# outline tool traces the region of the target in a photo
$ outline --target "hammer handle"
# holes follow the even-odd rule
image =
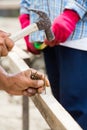
[[[38,30],[37,24],[34,23],[21,30],[14,35],[10,36],[11,39],[15,42],[19,40],[25,36],[30,34]]]

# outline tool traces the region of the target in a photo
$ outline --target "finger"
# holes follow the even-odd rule
[[[29,80],[31,87],[33,87],[37,88],[45,85],[46,86],[50,86],[49,81],[46,76],[42,73],[40,72],[35,71],[37,70],[31,69],[26,71],[25,72],[25,76],[31,78]]]
[[[44,41],[46,45],[50,46],[51,48],[52,44],[52,41],[48,41],[46,38]]]
[[[11,35],[11,34],[4,31],[0,30],[0,36],[4,38],[5,37],[7,37]]]
[[[43,76],[44,78],[44,74],[35,70],[35,69],[30,68],[30,69],[25,71],[25,76],[28,77],[28,76],[31,77],[32,80],[34,75],[38,77],[38,79],[42,79]]]
[[[7,90],[5,91],[9,94],[18,96],[19,95],[23,95],[23,91],[20,91],[16,90],[18,91],[11,90]]]
[[[47,39],[43,42],[46,42],[44,43],[50,47],[52,47],[59,44],[60,42],[59,41],[55,39],[51,41],[48,41]]]
[[[2,45],[0,45],[0,56],[3,56],[1,55],[2,51]]]
[[[38,88],[42,86],[44,86],[44,81],[42,80],[33,80],[31,79],[30,83],[32,88]]]
[[[41,87],[37,89],[37,92],[40,94],[44,92],[45,91],[45,87]]]
[[[7,56],[8,55],[8,51],[6,47],[7,46],[3,46],[1,52],[1,56]]]
[[[32,96],[36,94],[37,93],[37,89],[34,89],[30,88],[28,89],[23,91],[23,95],[28,96]]]
[[[34,73],[33,74],[33,70],[31,70],[32,74],[30,75],[34,76],[30,78],[34,79],[37,78],[35,79],[40,79],[44,81],[44,85],[46,86],[50,86],[49,80],[47,78],[43,73],[37,71]]]
[[[1,56],[6,56],[8,53],[8,51],[5,45],[5,42],[3,38],[0,38],[0,52]]]
[[[37,75],[35,76],[40,77],[37,79],[40,79],[44,81],[44,86],[50,86],[50,84],[48,78],[43,74],[37,72]]]
[[[37,91],[37,89],[29,87],[26,91],[31,94],[35,94]]]
[[[50,85],[50,83],[47,77],[45,75],[44,77],[44,85],[45,87],[49,87]]]
[[[5,42],[6,46],[8,51],[9,51],[13,48],[14,44],[14,43],[11,39],[7,38],[6,37]]]
[[[32,94],[25,92],[24,91],[23,95],[26,96],[30,97],[35,95],[36,94]]]
[[[37,71],[36,70],[29,68],[31,69],[29,69],[24,72],[26,77],[30,77],[32,73],[36,73]]]

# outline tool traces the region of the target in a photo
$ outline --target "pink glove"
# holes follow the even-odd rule
[[[19,16],[19,20],[21,24],[22,29],[28,26],[29,24],[30,26],[30,20],[28,19],[30,19],[28,14],[22,14]],[[29,42],[29,35],[28,35],[24,37],[28,51],[34,54],[39,54],[41,52],[37,50],[36,50],[33,45],[33,44]]]
[[[74,30],[77,22],[78,22],[80,18],[78,14],[74,11],[72,10],[66,9],[62,14],[55,19],[52,25],[52,30],[55,36],[55,39],[54,40],[50,42],[47,40],[45,40],[45,43],[49,46],[51,47],[57,45],[61,42],[65,42],[69,37]]]

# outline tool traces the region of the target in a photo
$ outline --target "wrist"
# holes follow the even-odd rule
[[[6,90],[7,87],[9,82],[8,81],[8,75],[5,73],[1,73],[0,71],[0,90]]]
[[[58,43],[59,44],[61,42],[65,42],[69,37],[75,29],[76,25],[80,18],[78,14],[74,11],[69,9],[65,9],[63,13],[61,15],[56,18],[55,19],[52,26],[52,31],[54,32],[55,38],[55,44]]]
[[[4,91],[8,90],[12,83],[11,84],[12,80],[10,74],[8,74],[0,65],[0,90],[6,90]]]
[[[69,17],[69,20],[70,18],[75,25],[80,19],[80,16],[79,15],[76,11],[69,9],[65,9],[63,13],[66,17]]]

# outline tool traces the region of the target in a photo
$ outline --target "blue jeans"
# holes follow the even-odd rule
[[[72,116],[80,125],[84,130],[87,130],[87,122],[86,124],[87,116],[87,52],[73,49],[65,47],[59,46],[58,46],[51,48],[47,47],[44,51],[44,56],[46,67],[47,72],[49,80],[50,80],[52,91],[54,96],[63,106]]]

